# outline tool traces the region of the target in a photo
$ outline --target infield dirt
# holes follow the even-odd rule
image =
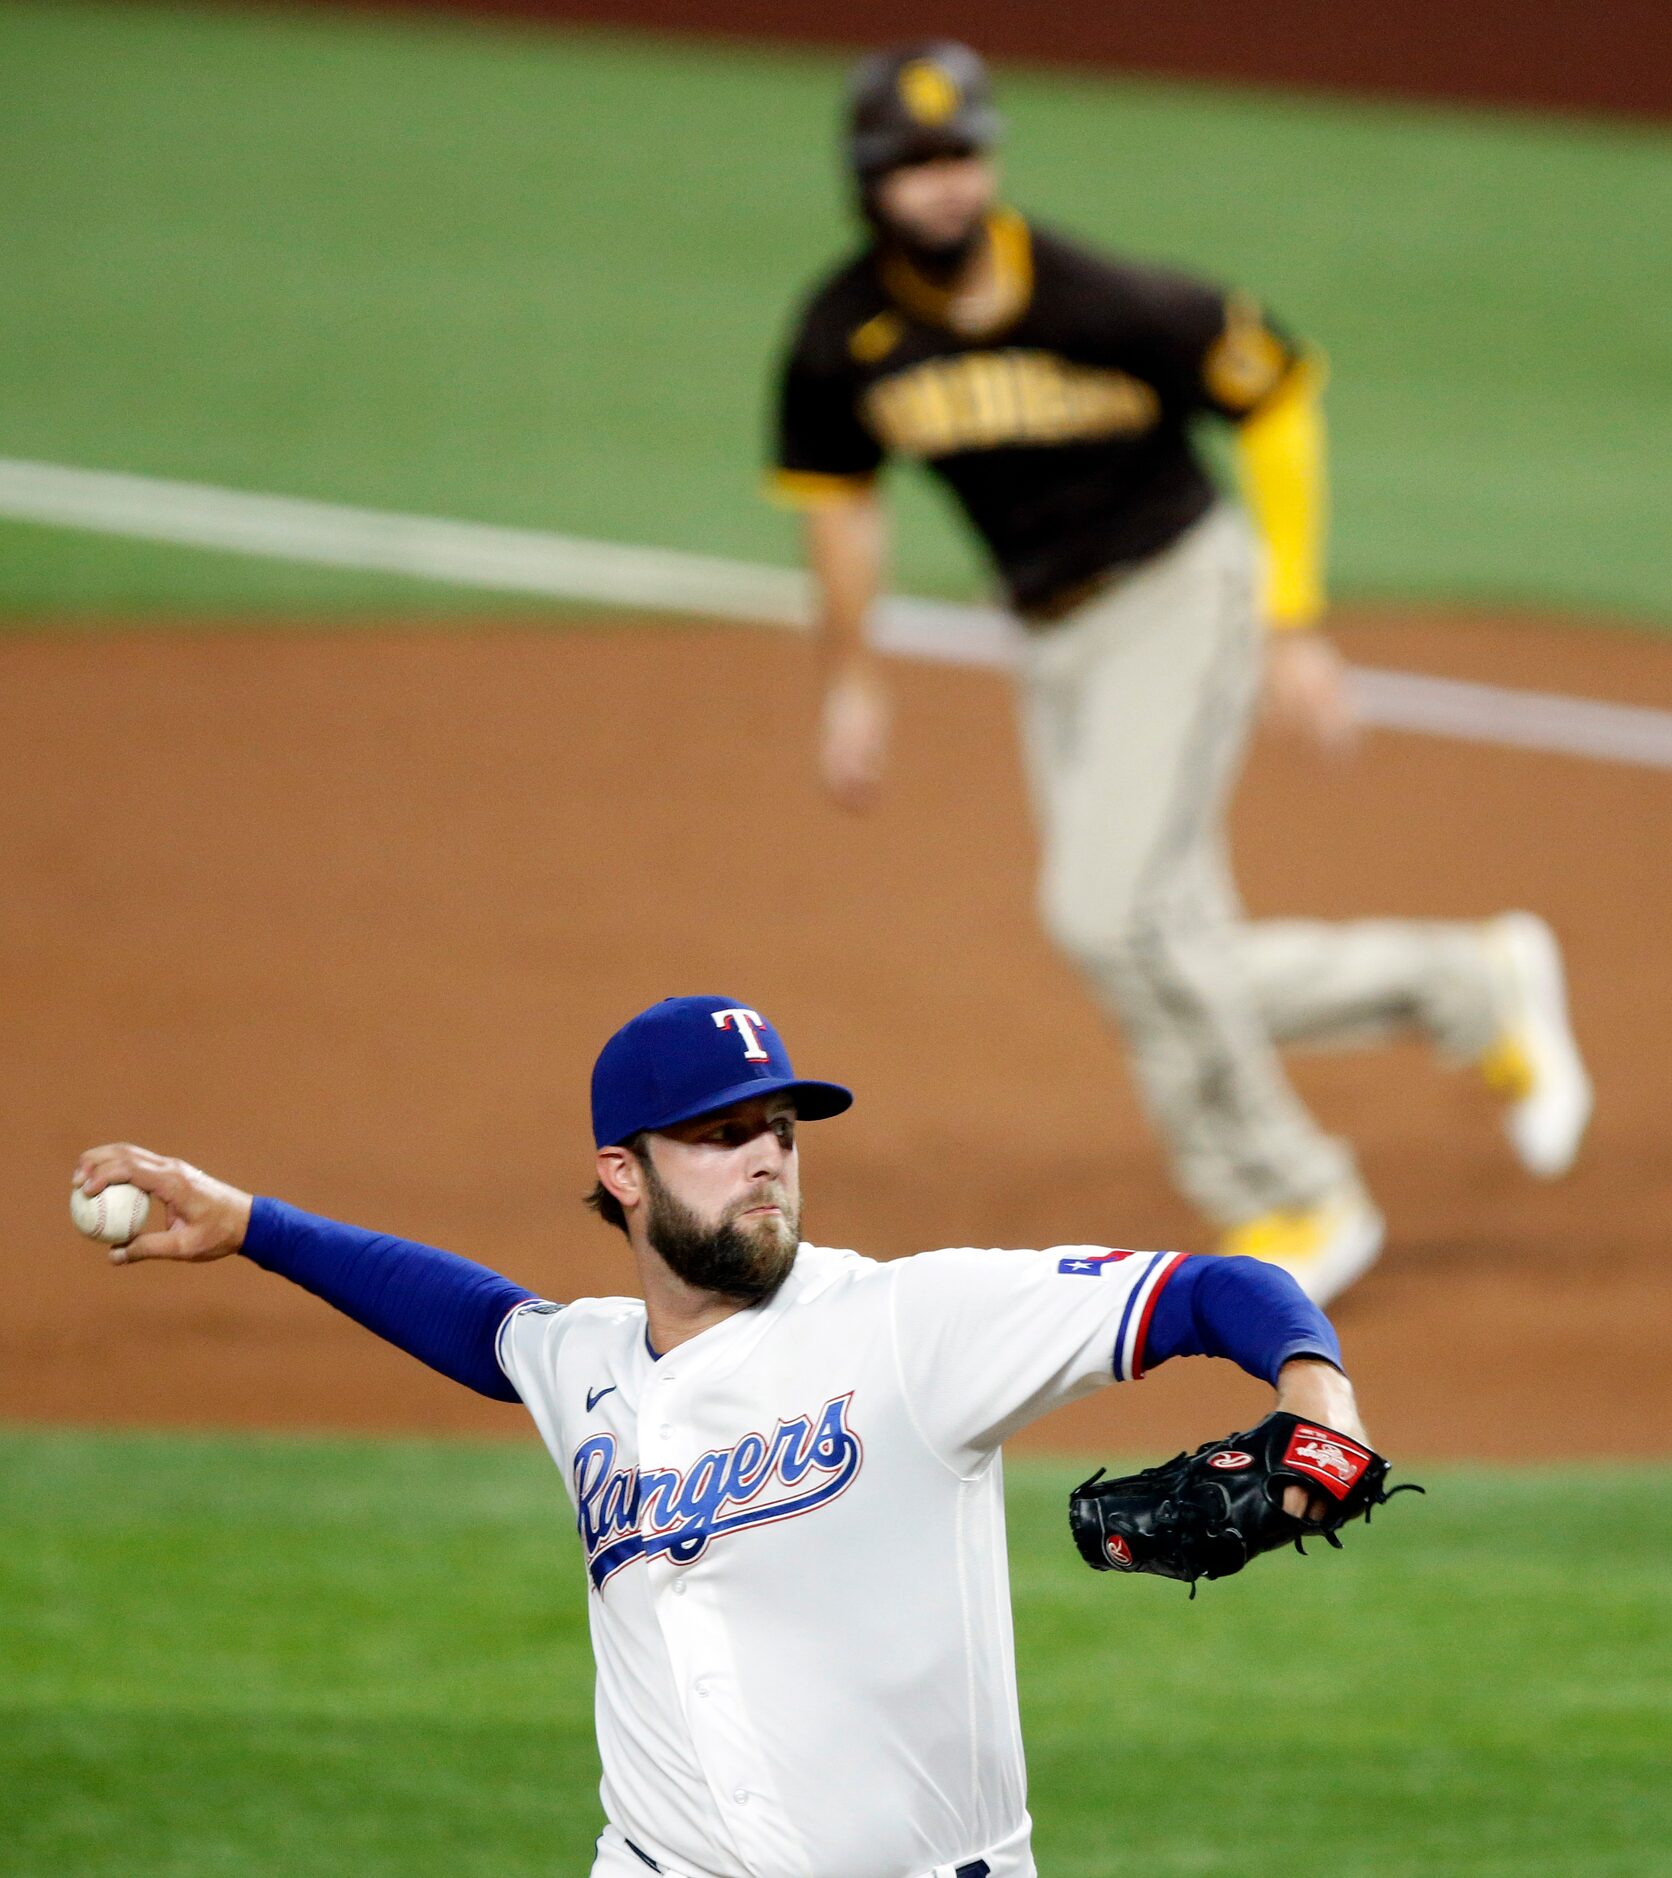
[[[82,1145],[130,1137],[308,1207],[452,1246],[558,1298],[627,1288],[620,1242],[587,1217],[586,1075],[598,1042],[634,1008],[674,989],[728,992],[771,1013],[806,1071],[854,1083],[856,1110],[805,1135],[810,1236],[890,1256],[941,1243],[1207,1245],[1169,1189],[1112,1039],[1033,921],[1032,848],[1002,678],[904,665],[897,773],[878,813],[851,821],[822,804],[809,775],[812,665],[805,647],[771,633],[610,624],[603,629],[12,635],[0,649],[7,718],[0,964],[8,1009],[0,1097],[11,1120],[12,1220],[0,1253],[0,1417],[32,1421],[522,1432],[520,1416],[458,1390],[252,1266],[111,1271],[66,1221],[67,1176]],[[1270,741],[1258,748],[1236,811],[1239,874],[1255,913],[1474,915],[1525,905],[1551,916],[1568,948],[1577,1023],[1600,1089],[1591,1149],[1568,1181],[1541,1188],[1512,1165],[1488,1094],[1417,1047],[1296,1061],[1296,1079],[1330,1126],[1352,1136],[1392,1223],[1387,1255],[1335,1312],[1377,1436],[1397,1455],[1524,1457],[1672,1452],[1665,1344],[1672,1313],[1672,1004],[1664,961],[1672,917],[1672,774],[1377,732],[1346,767]],[[1622,635],[1467,621],[1350,628],[1345,643],[1364,661],[1672,707],[1672,647]],[[1170,1451],[1258,1410],[1263,1391],[1222,1364],[1191,1364],[1103,1396],[1035,1430],[1036,1445]]]

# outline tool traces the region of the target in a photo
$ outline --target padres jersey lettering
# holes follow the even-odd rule
[[[1063,1246],[1047,1252],[948,1250],[886,1263],[803,1244],[786,1284],[766,1305],[733,1315],[656,1361],[638,1299],[517,1308],[500,1329],[500,1363],[527,1405],[569,1488],[588,1565],[604,1804],[616,1836],[668,1869],[700,1878],[829,1878],[848,1871],[920,1878],[984,1861],[993,1878],[1033,1878],[1012,1653],[999,1443],[1048,1409],[1141,1370],[1148,1317],[1178,1255]]]
[[[1013,444],[1041,444],[1142,433],[1159,421],[1160,400],[1152,387],[1123,372],[1071,365],[1049,352],[1007,350],[967,353],[954,359],[932,360],[878,380],[861,399],[867,427],[894,453],[930,460],[961,451]]]
[[[1147,559],[1174,541],[1212,505],[1215,491],[1188,435],[1191,420],[1206,411],[1237,420],[1265,403],[1297,362],[1295,346],[1250,302],[1174,273],[1102,258],[1005,210],[989,224],[998,290],[986,331],[958,330],[946,298],[894,256],[867,249],[818,288],[800,319],[780,384],[776,466],[781,491],[793,500],[837,479],[869,480],[890,456],[920,460],[946,482],[991,553],[1019,611],[1038,610],[1107,569]]]

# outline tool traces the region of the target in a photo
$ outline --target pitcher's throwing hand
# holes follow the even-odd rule
[[[110,1249],[109,1257],[112,1264],[132,1264],[153,1258],[204,1263],[240,1251],[249,1224],[252,1196],[211,1177],[184,1161],[168,1158],[131,1144],[117,1143],[89,1149],[78,1159],[73,1186],[91,1198],[115,1183],[133,1184],[163,1204],[166,1224]]]

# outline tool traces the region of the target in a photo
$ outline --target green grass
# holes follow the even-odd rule
[[[0,199],[0,453],[763,558],[792,556],[793,530],[755,495],[765,375],[794,295],[848,236],[831,150],[841,62],[820,56],[382,18],[0,0],[0,170],[18,180]],[[1246,283],[1329,348],[1334,364],[1339,586],[1349,594],[1519,602],[1672,619],[1672,579],[1664,553],[1672,373],[1659,333],[1672,267],[1659,231],[1672,208],[1669,141],[1656,130],[1020,72],[1004,75],[1016,199],[1090,235]],[[259,561],[0,527],[0,608],[240,609],[411,605],[403,583],[283,570]],[[909,586],[966,592],[977,576],[938,499],[907,478],[900,574]],[[454,592],[419,602],[481,611],[484,596]]]
[[[585,1872],[598,1819],[583,1578],[559,1482],[532,1447],[13,1433],[0,1440],[0,1705],[0,1866],[10,1878],[190,1878],[306,1872],[316,1878]],[[1664,1572],[1672,1531],[1672,1469],[1429,1470],[1430,1498],[1406,1502],[1341,1557],[1273,1561],[1188,1603],[1180,1586],[1093,1578],[1070,1553],[1060,1507],[1074,1462],[1011,1466],[1011,1520],[1019,1656],[1041,1869],[1056,1878],[1115,1878],[1118,1873],[1562,1874],[1566,1878],[1660,1872],[1672,1828],[1663,1757],[1672,1704]]]

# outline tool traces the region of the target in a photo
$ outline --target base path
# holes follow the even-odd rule
[[[807,1072],[854,1082],[856,1110],[806,1134],[811,1236],[888,1255],[944,1243],[1206,1245],[1166,1182],[1112,1041],[1037,930],[1007,682],[991,672],[904,665],[900,761],[886,804],[863,822],[824,807],[808,774],[813,668],[805,646],[769,633],[655,625],[635,629],[11,635],[0,646],[0,689],[8,699],[0,966],[7,1004],[0,1101],[11,1118],[13,1221],[0,1246],[0,1415],[10,1420],[521,1432],[521,1417],[450,1386],[242,1260],[218,1269],[109,1268],[66,1222],[67,1175],[80,1146],[131,1137],[312,1208],[454,1246],[557,1298],[629,1286],[621,1243],[587,1216],[586,1074],[598,1042],[636,1007],[675,989],[727,992],[770,1012]],[[1578,1024],[1600,1085],[1593,1148],[1568,1182],[1541,1189],[1513,1167],[1485,1092],[1415,1048],[1297,1062],[1296,1076],[1329,1125],[1353,1135],[1392,1223],[1390,1251],[1336,1313],[1378,1435],[1395,1454],[1510,1456],[1672,1452],[1661,1343],[1672,1305],[1672,1008],[1663,961],[1672,912],[1672,773],[1379,731],[1340,771],[1298,750],[1262,748],[1238,806],[1238,866],[1255,911],[1472,915],[1525,904],[1552,916],[1569,947]],[[1368,664],[1672,708],[1672,648],[1642,638],[1465,622],[1349,631],[1349,651]],[[1167,1452],[1260,1410],[1263,1392],[1222,1365],[1178,1365],[1045,1424],[1038,1443]]]

